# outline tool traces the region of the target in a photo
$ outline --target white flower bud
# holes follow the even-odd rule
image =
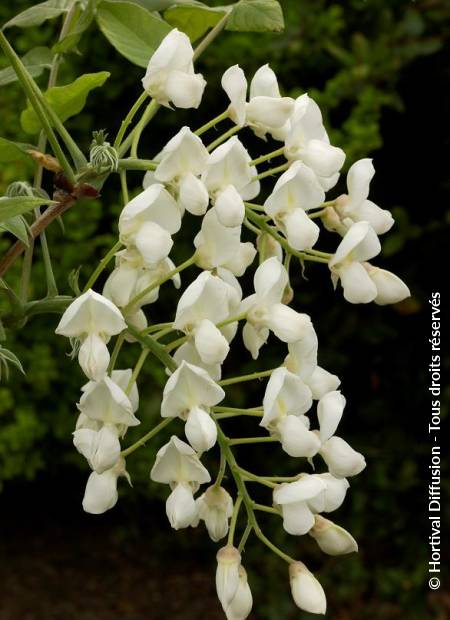
[[[182,177],[179,184],[178,203],[181,208],[194,215],[203,216],[208,208],[209,200],[209,195],[207,190],[201,180],[197,178],[194,174],[188,173]]]
[[[203,363],[207,365],[212,365],[217,363],[221,364],[227,356],[230,348],[226,339],[218,328],[209,319],[203,319],[196,328],[194,338],[195,346]]]
[[[189,442],[196,452],[203,452],[208,450],[215,445],[217,438],[217,428],[215,423],[211,417],[206,411],[199,407],[192,407],[188,414],[185,426],[185,433]]]
[[[342,416],[346,402],[345,397],[338,391],[333,391],[328,393],[320,399],[317,408],[318,418],[320,426],[320,439],[322,443],[331,438],[334,434],[338,426]]]
[[[357,475],[367,466],[363,455],[353,449],[346,441],[339,437],[333,436],[322,445],[320,452],[332,475],[339,478],[343,478]]]
[[[173,245],[173,241],[169,232],[158,224],[150,221],[142,224],[136,234],[135,241],[136,247],[142,256],[146,264],[151,265],[159,262],[167,257]]]
[[[358,551],[358,547],[357,543],[350,533],[341,527],[330,521],[316,514],[314,527],[309,531],[309,535],[313,537],[317,542],[322,551],[330,555],[342,555]]]
[[[320,583],[302,562],[295,562],[289,565],[290,582],[292,595],[295,603],[299,608],[308,612],[316,614],[325,614],[326,610],[326,599],[324,591]]]
[[[251,591],[248,583],[246,571],[243,566],[239,566],[239,584],[235,595],[229,606],[224,610],[226,615],[227,620],[245,620],[252,610],[253,600]]]
[[[311,457],[315,456],[320,448],[321,443],[316,433],[308,430],[301,418],[295,415],[288,415],[281,419],[277,426],[277,430],[280,432],[282,448],[287,454],[293,457]]]
[[[176,530],[188,527],[192,523],[196,516],[196,505],[193,496],[193,492],[192,488],[188,483],[180,482],[175,487],[169,496],[166,502],[166,513],[172,528]]]
[[[215,543],[227,535],[229,526],[229,519],[231,518],[233,510],[233,502],[231,496],[224,488],[213,485],[207,489],[203,495],[196,500],[199,519],[204,521],[210,537]]]
[[[231,545],[227,545],[219,550],[217,554],[216,587],[218,597],[224,610],[230,605],[236,595],[239,585],[239,569],[241,562],[241,556],[238,550]]]

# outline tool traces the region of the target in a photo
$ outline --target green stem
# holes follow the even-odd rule
[[[267,154],[261,156],[249,162],[249,165],[253,165],[251,166],[257,165],[264,162],[272,159],[273,158],[284,155],[284,147],[275,150]]]
[[[312,255],[307,253],[294,250],[289,244],[286,239],[282,236],[271,226],[266,222],[264,218],[255,213],[246,204],[246,214],[249,220],[253,221],[255,223],[265,232],[266,232],[278,241],[285,251],[303,260],[306,260],[328,264],[328,259],[321,256]]]
[[[236,501],[233,509],[233,513],[231,518],[230,525],[227,542],[228,545],[233,545],[234,539],[235,529],[236,531],[237,520],[240,509],[243,499],[242,495],[239,494],[236,499]]]
[[[221,450],[220,457],[220,462],[219,469],[216,480],[214,484],[216,488],[220,487],[221,484],[226,470],[227,464],[226,458],[225,457],[222,451]]]
[[[147,125],[157,112],[159,110],[160,106],[156,101],[152,100],[148,105],[141,118],[134,130],[131,145],[131,157],[136,158],[138,157],[137,152],[141,135],[143,131]]]
[[[246,319],[247,313],[242,313],[238,315],[237,315],[225,320],[218,323],[216,325],[217,328],[220,328],[232,323],[241,321],[242,320]]]
[[[123,332],[118,335],[116,340],[114,348],[112,352],[107,372],[108,372],[109,376],[115,368],[116,362],[121,349],[124,342],[125,337],[125,333]]]
[[[279,439],[271,436],[264,436],[260,437],[254,437],[238,438],[234,438],[230,440],[230,445],[244,445],[251,444],[268,443],[279,442]]]
[[[234,126],[220,136],[215,140],[208,145],[207,148],[208,152],[212,151],[217,147],[239,131],[239,130],[243,128],[239,126]]]
[[[171,322],[169,323],[162,323],[149,325],[146,329],[142,330],[141,334],[146,334],[158,331],[162,329],[168,328],[172,328],[172,324]]]
[[[241,554],[242,553],[245,547],[245,545],[250,534],[253,528],[249,523],[248,523],[245,529],[238,546],[238,550]]]
[[[137,441],[127,448],[121,452],[121,457],[125,458],[139,448],[145,445],[147,441],[151,439],[172,422],[176,418],[165,418],[156,426],[143,436]]]
[[[129,197],[127,181],[126,172],[125,170],[121,170],[119,174],[120,178],[121,187],[123,203],[126,205],[129,201]]]
[[[225,110],[225,111],[203,125],[194,132],[197,136],[200,136],[204,133],[210,129],[214,127],[219,123],[228,118],[229,118],[229,114],[228,110]]]
[[[119,148],[121,144],[126,131],[128,127],[132,121],[135,115],[141,106],[146,100],[149,96],[147,92],[143,91],[127,114],[125,118],[122,122],[119,130],[117,134],[113,145],[115,149]]]
[[[266,479],[251,473],[244,469],[239,467],[239,471],[244,477],[244,478],[254,482],[256,482],[262,485],[272,489],[276,488],[277,485],[271,482],[266,480]]]
[[[160,286],[172,278],[173,276],[194,264],[196,259],[195,253],[191,257],[182,263],[177,267],[170,271],[164,276],[147,287],[133,298],[130,301],[124,308],[123,311],[124,314],[128,313],[137,303],[145,297],[152,291]]]
[[[275,509],[275,508],[267,506],[262,504],[254,503],[253,505],[253,509],[256,510],[280,516],[280,512]]]
[[[149,349],[169,370],[174,371],[176,370],[177,366],[172,357],[168,354],[163,345],[159,343],[150,335],[144,335],[131,324],[127,322],[129,333],[145,347]]]
[[[30,278],[33,257],[34,245],[34,240],[30,240],[30,245],[25,251],[22,266],[22,271],[21,276],[19,298],[22,303],[26,303],[28,297],[28,293]]]
[[[249,381],[266,377],[270,376],[274,371],[276,369],[272,369],[264,371],[257,372],[246,375],[231,378],[219,381],[219,385],[224,386]]]
[[[199,57],[205,50],[214,40],[223,29],[228,21],[230,14],[232,10],[232,7],[226,7],[227,12],[224,16],[210,31],[202,40],[196,48],[195,47],[193,58],[194,61],[198,59]]]
[[[321,218],[326,212],[326,208],[325,208],[318,211],[312,212],[314,213],[309,213],[308,216],[311,219]]]
[[[150,351],[149,349],[143,349],[137,361],[125,391],[128,396],[141,371],[144,363]]]
[[[118,166],[118,171],[125,170],[145,171],[152,170],[156,170],[158,163],[152,160],[129,158],[124,159],[119,159]]]
[[[226,458],[228,465],[246,509],[249,523],[254,530],[257,537],[269,548],[286,562],[291,563],[296,561],[286,554],[275,545],[265,536],[260,528],[253,509],[253,502],[248,493],[245,483],[240,474],[239,468],[237,464],[233,453],[228,443],[228,439],[222,430],[219,424],[217,424],[218,436],[218,442]]]
[[[64,171],[68,180],[73,183],[75,182],[75,175],[65,155],[60,146],[49,120],[49,106],[46,104],[43,108],[33,86],[34,82],[23,64],[9,43],[3,32],[0,31],[0,45],[11,64],[32,106],[42,125],[56,157]]]
[[[86,284],[83,290],[83,293],[93,287],[98,278],[112,259],[122,246],[122,244],[119,240],[108,252],[102,260],[91,275]]]
[[[169,343],[165,345],[167,352],[170,352],[177,348],[183,344],[188,340],[188,336],[183,336],[181,337],[176,339]]]
[[[257,175],[252,178],[252,182],[259,180],[261,180],[267,177],[275,175],[286,170],[290,167],[290,162],[286,162],[285,164],[272,168],[269,169]]]

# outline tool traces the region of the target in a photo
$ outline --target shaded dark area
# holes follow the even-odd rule
[[[442,46],[447,16],[445,3],[423,2],[416,9],[408,2],[348,2],[344,8],[327,2],[286,1],[287,35],[225,35],[200,65],[211,83],[202,108],[192,115],[163,112],[142,144],[148,157],[185,121],[196,127],[223,108],[224,100],[219,87],[221,71],[236,61],[250,72],[269,60],[289,94],[312,91],[336,128],[332,139],[349,151],[348,164],[362,156],[373,156],[376,171],[371,199],[394,212],[397,224],[383,239],[383,253],[376,262],[401,276],[411,288],[413,298],[395,307],[349,306],[317,266],[309,267],[304,281],[298,266],[296,307],[311,314],[319,336],[321,365],[340,376],[348,404],[341,434],[367,458],[368,468],[353,482],[345,504],[332,518],[357,538],[360,549],[358,556],[335,558],[323,557],[309,537],[288,538],[269,514],[260,520],[276,543],[302,559],[316,572],[329,598],[329,617],[338,620],[444,620],[450,616],[449,576],[443,571],[441,589],[431,594],[427,584],[428,540],[427,493],[430,446],[427,430],[430,412],[428,377],[430,317],[428,301],[431,291],[441,290],[443,315],[449,317],[446,298],[449,231],[448,133],[449,115],[449,50]],[[120,487],[121,498],[115,510],[98,517],[84,514],[80,506],[88,468],[70,444],[81,377],[66,355],[66,344],[52,335],[57,317],[38,317],[17,334],[15,348],[28,372],[26,380],[14,375],[10,384],[0,386],[0,459],[3,480],[0,584],[0,620],[186,620],[223,618],[214,591],[215,547],[202,529],[172,532],[164,515],[165,489],[149,483],[148,472],[163,438],[134,455],[128,466],[135,488]],[[126,63],[92,30],[80,47],[82,54],[62,68],[62,83],[85,71],[112,70],[111,85],[93,94],[79,120],[68,122],[86,149],[93,129],[110,128],[112,136],[139,90],[141,70]],[[102,201],[65,215],[65,238],[56,225],[50,234],[61,287],[67,292],[66,274],[81,263],[84,277],[112,243],[120,202],[118,182],[114,181],[104,189]],[[245,562],[256,603],[252,618],[275,620],[313,617],[295,610],[290,600],[286,567],[251,538],[247,545]],[[140,383],[142,429],[129,434],[129,442],[155,424],[164,377],[159,367],[147,366]],[[242,463],[262,472],[297,473],[295,461],[271,447],[239,453]],[[20,91],[14,87],[0,95],[0,112],[5,113],[1,134],[21,139],[14,106]],[[49,38],[51,25],[39,30],[18,32],[15,44],[23,52]],[[234,406],[255,404],[262,388],[253,384],[247,388],[229,390]],[[168,288],[149,315],[172,316],[176,295]],[[270,368],[284,353],[272,346],[260,358],[259,366]],[[227,377],[242,363],[243,353],[237,345],[223,372]],[[189,229],[178,244],[178,259],[189,256]],[[441,394],[443,428],[448,414],[449,386]],[[2,21],[29,2],[1,8]],[[2,186],[17,177],[17,169],[1,171]],[[43,291],[42,267],[36,266],[36,288]],[[420,43],[439,43],[427,53],[415,49]],[[133,347],[121,360],[123,365],[134,363]],[[246,355],[244,368],[250,372],[256,368]],[[443,356],[443,376],[448,375],[449,359]],[[141,178],[138,173],[129,183],[137,188]],[[448,507],[443,503],[442,519],[448,521]],[[422,31],[418,23],[411,10],[423,18]],[[251,433],[248,421],[238,434]],[[336,48],[346,51],[352,58],[345,60]],[[324,238],[332,249],[336,240]]]

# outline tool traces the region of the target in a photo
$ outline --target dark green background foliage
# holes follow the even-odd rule
[[[446,0],[350,0],[341,4],[317,0],[286,0],[283,4],[287,29],[281,35],[224,32],[198,63],[209,83],[201,109],[194,113],[161,111],[141,141],[141,156],[150,157],[184,122],[197,127],[225,107],[219,76],[230,64],[239,63],[249,76],[266,61],[275,69],[284,93],[295,96],[307,90],[320,103],[334,143],[346,149],[348,166],[360,157],[373,156],[376,169],[372,200],[395,213],[396,227],[383,238],[383,252],[377,263],[399,274],[411,288],[413,298],[395,307],[351,306],[333,292],[328,275],[321,265],[308,267],[305,280],[295,265],[296,307],[311,314],[319,335],[321,364],[341,377],[348,404],[341,434],[367,457],[368,467],[353,483],[345,505],[333,518],[353,533],[361,545],[358,556],[333,559],[321,556],[310,539],[288,539],[271,517],[263,522],[277,542],[316,571],[329,597],[330,617],[348,620],[446,618],[450,608],[442,590],[430,595],[427,587],[428,535],[426,508],[430,445],[427,434],[430,405],[427,383],[430,292],[443,287],[448,277],[437,270],[448,262],[443,252],[449,234],[448,187],[444,182],[445,159],[437,152],[448,143],[448,100],[444,95],[449,76],[445,34],[449,16]],[[80,501],[89,468],[70,443],[82,377],[68,355],[67,342],[53,335],[58,316],[48,315],[30,320],[20,331],[7,330],[7,345],[18,355],[26,371],[25,378],[13,370],[9,382],[0,385],[0,481],[5,522],[3,546],[11,561],[3,580],[11,594],[0,601],[1,618],[113,620],[117,619],[221,617],[213,592],[214,547],[200,530],[173,533],[164,519],[164,489],[150,484],[147,475],[162,438],[133,455],[127,464],[135,487],[131,491],[121,484],[121,500],[112,513],[99,517],[83,515]],[[127,63],[92,26],[61,68],[59,83],[66,84],[85,72],[111,71],[107,85],[91,94],[82,113],[66,124],[86,152],[93,130],[105,128],[113,136],[140,89],[141,69]],[[64,231],[55,223],[48,233],[60,293],[70,293],[67,274],[81,265],[81,283],[114,241],[121,203],[119,182],[112,177],[103,189],[101,200],[81,203],[64,216]],[[246,564],[255,596],[255,617],[273,620],[304,617],[290,602],[285,568],[252,538],[247,546]],[[149,429],[157,418],[161,391],[165,378],[159,366],[148,360],[140,381],[142,430]],[[30,141],[20,130],[19,113],[27,104],[17,84],[2,87],[0,98],[0,134],[8,139]],[[242,454],[243,462],[255,471],[296,473],[295,461],[271,445],[263,450],[254,447]],[[22,55],[35,46],[53,44],[57,23],[47,22],[38,28],[8,31],[17,51]],[[162,291],[160,303],[148,308],[152,320],[170,320],[177,298],[169,286]],[[29,178],[32,171],[11,162],[0,167],[0,183],[3,191],[12,180]],[[257,368],[237,346],[225,367],[225,376]],[[190,240],[198,221],[188,219],[176,245],[176,262],[190,255]],[[235,406],[255,404],[262,388],[253,385],[244,391],[237,387],[229,394]],[[38,251],[33,270],[32,299],[45,295],[45,279]],[[26,0],[0,4],[1,23],[33,3]],[[259,358],[264,369],[279,363],[282,352],[272,343]],[[120,364],[133,365],[139,349],[128,346]],[[247,136],[252,154],[265,151],[264,145]],[[7,274],[10,285],[18,284],[20,264]],[[129,186],[139,189],[141,173],[129,173]],[[442,393],[442,420],[447,415],[448,389]],[[324,237],[323,248],[333,250],[337,239]],[[5,233],[0,240],[2,253],[11,241]],[[252,433],[246,422],[239,434]],[[88,581],[91,595],[82,596]]]

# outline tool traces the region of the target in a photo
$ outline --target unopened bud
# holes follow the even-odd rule
[[[315,515],[315,524],[309,533],[317,542],[322,551],[330,555],[342,555],[358,551],[358,547],[357,543],[350,533],[345,530],[331,521],[319,515]]]
[[[326,599],[324,591],[320,583],[302,562],[293,562],[289,567],[290,582],[292,595],[295,603],[299,608],[311,613],[320,614],[325,614],[326,610]]]

